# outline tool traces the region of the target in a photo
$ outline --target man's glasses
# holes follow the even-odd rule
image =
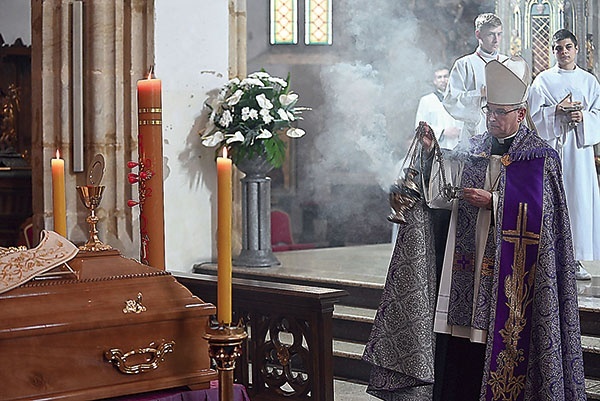
[[[518,107],[510,110],[498,109],[491,109],[486,105],[481,108],[484,114],[488,115],[489,116],[494,115],[497,117],[503,117],[510,113],[521,109],[521,107]]]

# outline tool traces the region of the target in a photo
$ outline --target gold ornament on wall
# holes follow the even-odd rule
[[[19,90],[15,84],[10,84],[8,88],[8,94],[7,94],[0,90],[0,118],[0,151],[14,151],[17,145],[17,126],[16,117],[20,108]]]

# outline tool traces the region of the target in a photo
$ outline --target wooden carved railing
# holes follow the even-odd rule
[[[248,334],[248,340],[242,356],[236,367],[236,380],[246,386],[253,401],[272,400],[300,400],[333,401],[332,319],[334,304],[347,293],[342,290],[233,278],[233,303],[234,321],[242,318]],[[195,295],[207,302],[216,303],[217,278],[211,275],[174,273],[175,277]]]

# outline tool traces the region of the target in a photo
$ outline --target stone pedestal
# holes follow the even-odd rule
[[[252,267],[267,267],[281,264],[272,252],[271,239],[271,185],[270,178],[265,175],[273,168],[264,158],[258,157],[237,164],[238,168],[247,174],[241,181],[242,187],[242,249],[239,256],[233,260],[233,265]]]

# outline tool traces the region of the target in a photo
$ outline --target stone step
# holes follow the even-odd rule
[[[600,379],[600,337],[588,336],[583,335],[581,339],[582,343],[584,362],[584,370],[586,377]]]
[[[335,400],[344,401],[360,401],[367,400],[369,401],[376,400],[378,399],[366,393],[367,384],[360,383],[344,380],[336,379],[334,382],[334,386]],[[586,379],[586,392],[588,401],[596,401],[600,400],[600,381],[591,379]]]
[[[598,307],[598,298],[593,299],[590,306],[590,298],[584,297],[579,297],[579,310],[581,329],[582,334],[596,336],[600,336],[600,310]]]
[[[362,353],[363,355],[365,345],[363,344],[347,341],[338,340],[334,339],[333,344],[334,370],[334,377],[357,383],[365,384],[368,382],[370,373],[370,364],[362,360]]]
[[[368,308],[354,307],[342,304],[336,304],[334,311],[334,318],[337,318],[347,320],[373,323],[376,313],[376,309]]]
[[[361,282],[354,280],[327,277],[323,275],[316,277],[309,275],[293,275],[282,273],[271,268],[253,268],[234,266],[233,271],[233,277],[247,279],[311,286],[319,286],[328,288],[345,290],[349,294],[341,301],[345,305],[359,307],[376,309],[379,305],[384,284],[368,282]],[[216,264],[210,263],[198,264],[193,267],[193,273],[215,275],[217,274],[217,268]]]
[[[334,382],[334,399],[337,401],[375,401],[379,399],[370,395],[366,393],[367,384],[358,383],[346,380],[342,380],[336,379]]]
[[[369,337],[376,313],[376,310],[372,309],[348,306],[339,304],[335,306],[333,317],[333,337],[337,339],[347,340],[357,342],[367,342]]]
[[[587,399],[588,401],[595,400],[600,400],[600,380],[594,379],[589,379],[587,377],[585,381],[586,385],[586,391]]]
[[[350,379],[359,382],[364,383],[368,382],[370,371],[370,365],[362,360],[365,346],[364,342],[348,341],[334,338],[333,343],[334,369],[334,375],[339,378]],[[586,378],[593,383],[600,383],[600,337],[582,336],[582,346],[584,354],[584,367]],[[600,385],[591,393],[594,394],[600,394]]]

